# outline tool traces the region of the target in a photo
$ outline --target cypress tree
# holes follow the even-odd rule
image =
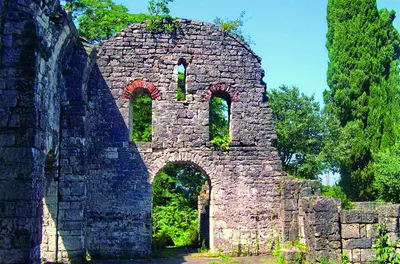
[[[395,11],[378,10],[375,0],[329,0],[327,17],[328,23],[327,44],[329,59],[327,78],[330,89],[324,92],[324,100],[326,104],[326,109],[332,117],[338,119],[342,128],[336,151],[339,158],[339,167],[341,175],[341,184],[345,192],[354,200],[370,200],[376,198],[380,190],[376,189],[374,183],[375,177],[373,168],[374,162],[374,155],[396,143],[397,135],[396,127],[399,123],[399,95],[400,91],[398,66],[400,37],[392,23],[395,17]]]

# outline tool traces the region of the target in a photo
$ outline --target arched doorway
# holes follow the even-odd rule
[[[173,162],[166,165],[156,174],[152,183],[152,239],[153,249],[157,250],[169,247],[184,247],[209,249],[210,244],[210,211],[211,189],[211,182],[208,176],[202,168],[195,164],[190,162]]]

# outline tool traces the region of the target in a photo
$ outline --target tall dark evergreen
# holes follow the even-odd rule
[[[327,18],[328,22],[327,45],[329,56],[329,62],[327,78],[330,89],[324,92],[324,98],[326,105],[326,111],[334,118],[338,119],[342,128],[336,149],[341,177],[341,184],[347,194],[354,200],[376,199],[385,190],[379,189],[375,183],[380,174],[374,172],[374,161],[381,151],[386,151],[398,141],[398,132],[400,104],[399,98],[400,88],[398,63],[400,38],[398,33],[392,24],[395,17],[395,11],[377,10],[376,0],[329,0]]]

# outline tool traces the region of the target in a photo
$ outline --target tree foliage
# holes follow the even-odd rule
[[[376,198],[378,193],[387,191],[382,189],[375,189],[379,185],[374,185],[374,181],[379,177],[378,172],[374,170],[374,155],[378,155],[379,152],[394,145],[398,138],[397,127],[399,123],[399,77],[398,66],[400,38],[392,23],[395,16],[394,12],[385,10],[378,11],[375,0],[358,0],[354,1],[340,0],[328,0],[328,22],[327,45],[329,57],[328,76],[328,84],[330,89],[324,92],[324,98],[329,115],[339,121],[341,126],[339,139],[336,150],[342,153],[337,153],[341,176],[341,184],[348,195],[354,200],[368,200]]]
[[[227,150],[229,147],[230,138],[229,133],[229,104],[228,100],[221,98],[223,97],[213,95],[210,100],[209,107],[209,125],[210,141],[216,146],[222,149]]]
[[[185,79],[185,73],[183,73],[179,72],[178,75],[177,92],[177,100],[180,101],[185,101],[186,99]]]
[[[152,189],[153,193],[153,243],[157,246],[166,246],[168,241],[174,242],[169,245],[181,246],[195,246],[198,242],[198,213],[197,206],[198,196],[203,186],[207,180],[206,176],[193,165],[189,164],[172,164],[167,166],[155,176]]]
[[[347,210],[355,208],[354,207],[353,202],[349,200],[349,199],[345,193],[343,191],[341,187],[336,185],[332,186],[328,186],[322,185],[321,188],[321,195],[323,196],[336,198],[341,200],[341,204],[342,208]]]
[[[247,42],[249,44],[255,44],[249,35],[244,35],[243,28],[244,25],[245,11],[242,11],[237,19],[233,20],[231,20],[227,18],[222,19],[224,18],[216,17],[214,20],[214,24],[219,27],[224,31],[229,32],[239,37],[243,40]]]
[[[150,15],[146,21],[147,23],[147,29],[154,33],[162,33],[164,32],[171,33],[180,25],[170,15],[170,10],[168,7],[168,3],[173,2],[173,0],[150,0],[149,3],[148,10]]]
[[[147,29],[154,33],[171,32],[177,25],[169,14],[170,10],[167,6],[169,2],[173,2],[173,0],[150,0],[148,8],[149,14],[140,13],[136,14],[130,14],[127,7],[121,4],[117,4],[112,0],[67,0],[65,6],[66,10],[72,13],[77,24],[79,35],[87,39],[92,43],[97,43],[109,38],[114,34],[125,28],[131,23],[139,23],[146,22]]]
[[[319,174],[328,167],[328,161],[323,152],[325,145],[328,140],[329,134],[325,126],[324,120],[320,112],[319,103],[314,101],[314,96],[310,97],[300,93],[297,87],[290,88],[286,86],[282,86],[278,89],[273,89],[267,93],[269,101],[269,105],[273,112],[273,116],[275,123],[275,128],[278,138],[275,144],[277,148],[282,161],[284,170],[294,177],[313,179],[317,179]]]
[[[374,186],[378,190],[378,198],[381,200],[394,203],[400,203],[400,147],[398,142],[393,147],[385,149],[381,151],[374,157],[375,161],[373,167],[375,173],[375,177]]]
[[[70,0],[66,2],[65,9],[71,12],[76,20],[79,34],[94,44],[109,38],[114,34],[120,31],[131,23],[140,23],[145,21],[149,18],[149,14],[130,14],[126,6],[117,4],[111,0]]]

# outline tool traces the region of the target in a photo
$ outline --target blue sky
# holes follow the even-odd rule
[[[251,47],[262,59],[262,66],[265,71],[264,81],[267,83],[268,89],[277,88],[283,84],[297,86],[303,92],[308,95],[314,94],[316,99],[322,104],[322,91],[328,88],[326,82],[326,74],[328,59],[327,51],[325,47],[327,27],[326,18],[326,12],[327,0],[254,0],[250,1],[228,0],[175,0],[169,5],[172,16],[212,22],[216,16],[223,18],[236,19],[242,10],[246,12],[244,29],[245,35],[250,35],[255,44]],[[114,2],[124,4],[132,13],[147,12],[148,0],[117,0]],[[396,10],[398,15],[394,23],[395,27],[400,31],[400,0],[378,0],[378,7]]]

